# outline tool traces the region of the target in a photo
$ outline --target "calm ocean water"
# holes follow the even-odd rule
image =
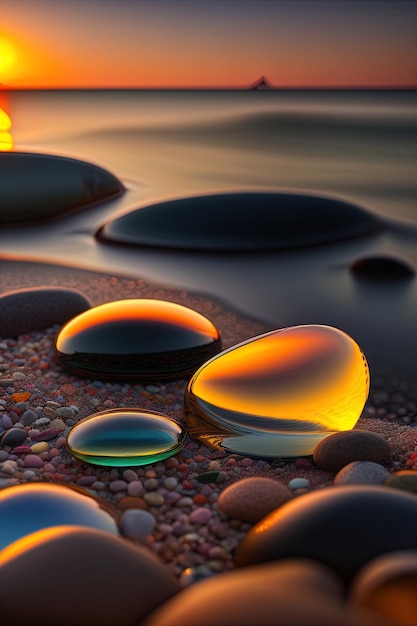
[[[406,284],[362,285],[353,279],[348,267],[353,260],[372,254],[384,254],[402,259],[417,270],[417,92],[296,92],[262,91],[233,92],[48,91],[44,92],[11,92],[7,95],[16,150],[69,156],[93,162],[111,171],[122,180],[128,190],[121,198],[42,226],[10,229],[0,234],[1,252],[6,256],[59,263],[89,269],[132,274],[167,285],[188,289],[219,298],[246,314],[259,318],[272,328],[303,323],[323,323],[338,326],[353,335],[370,354],[373,361],[395,371],[404,370],[408,376],[416,349],[417,292],[415,279]],[[385,233],[307,249],[276,253],[228,255],[116,248],[97,243],[93,233],[110,218],[156,201],[223,191],[301,191],[349,200],[391,221]]]

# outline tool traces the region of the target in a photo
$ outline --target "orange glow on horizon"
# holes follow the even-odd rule
[[[0,63],[0,82],[8,89],[115,89],[248,88],[263,74],[275,88],[416,87],[415,60],[415,26],[417,15],[413,8],[392,9],[387,2],[381,2],[381,10],[371,6],[357,8],[355,3],[344,3],[336,9],[330,2],[306,3],[306,11],[298,11],[298,3],[274,3],[264,0],[254,3],[232,0],[215,3],[186,3],[182,1],[142,3],[128,0],[98,0],[93,3],[80,0],[60,0],[51,12],[49,0],[4,0],[0,38],[4,48],[3,69]]]

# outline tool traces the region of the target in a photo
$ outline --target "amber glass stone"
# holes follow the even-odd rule
[[[233,453],[270,458],[311,455],[316,444],[331,433],[351,429],[360,416],[369,392],[369,373],[365,356],[354,340],[340,329],[322,325],[304,325],[281,329],[264,334],[226,350],[203,365],[192,378],[185,393],[185,415],[190,436],[215,449],[223,449]]]
[[[128,299],[111,302],[89,309],[71,320],[63,326],[56,338],[55,347],[56,358],[63,367],[75,374],[91,378],[106,379],[122,379],[140,382],[163,379],[187,377],[191,374],[203,363],[221,350],[221,342],[219,333],[213,323],[197,312],[184,306],[170,302],[150,299]]]
[[[114,409],[97,413],[78,422],[69,433],[66,444],[68,450],[74,457],[91,464],[117,467],[138,466],[153,463],[167,458],[177,453],[184,446],[186,435],[186,429],[165,415],[139,408],[130,407]]]

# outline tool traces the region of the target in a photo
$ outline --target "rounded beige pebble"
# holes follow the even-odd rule
[[[136,626],[150,612],[178,591],[179,586],[169,569],[156,559],[148,549],[103,531],[75,526],[59,526],[38,531],[15,542],[3,550],[0,555],[1,622],[10,626],[71,626],[85,624],[92,626]],[[57,564],[61,564],[59,575],[48,577],[47,610],[44,603],[39,601],[45,594],[45,577],[39,573],[56,571]],[[22,588],[18,581],[31,580],[24,593],[26,601],[22,602]],[[66,589],[71,593],[69,599],[63,603],[62,591]]]
[[[287,486],[277,480],[261,477],[252,477],[238,481],[224,489],[218,499],[218,510],[232,518],[250,522],[257,522],[284,503],[293,498],[293,495]]]

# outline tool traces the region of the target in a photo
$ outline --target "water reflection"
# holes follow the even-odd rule
[[[3,93],[0,93],[0,152],[5,152],[13,150],[14,144],[13,137],[11,131],[12,123],[11,119],[9,115],[6,111],[7,109],[7,103]]]

